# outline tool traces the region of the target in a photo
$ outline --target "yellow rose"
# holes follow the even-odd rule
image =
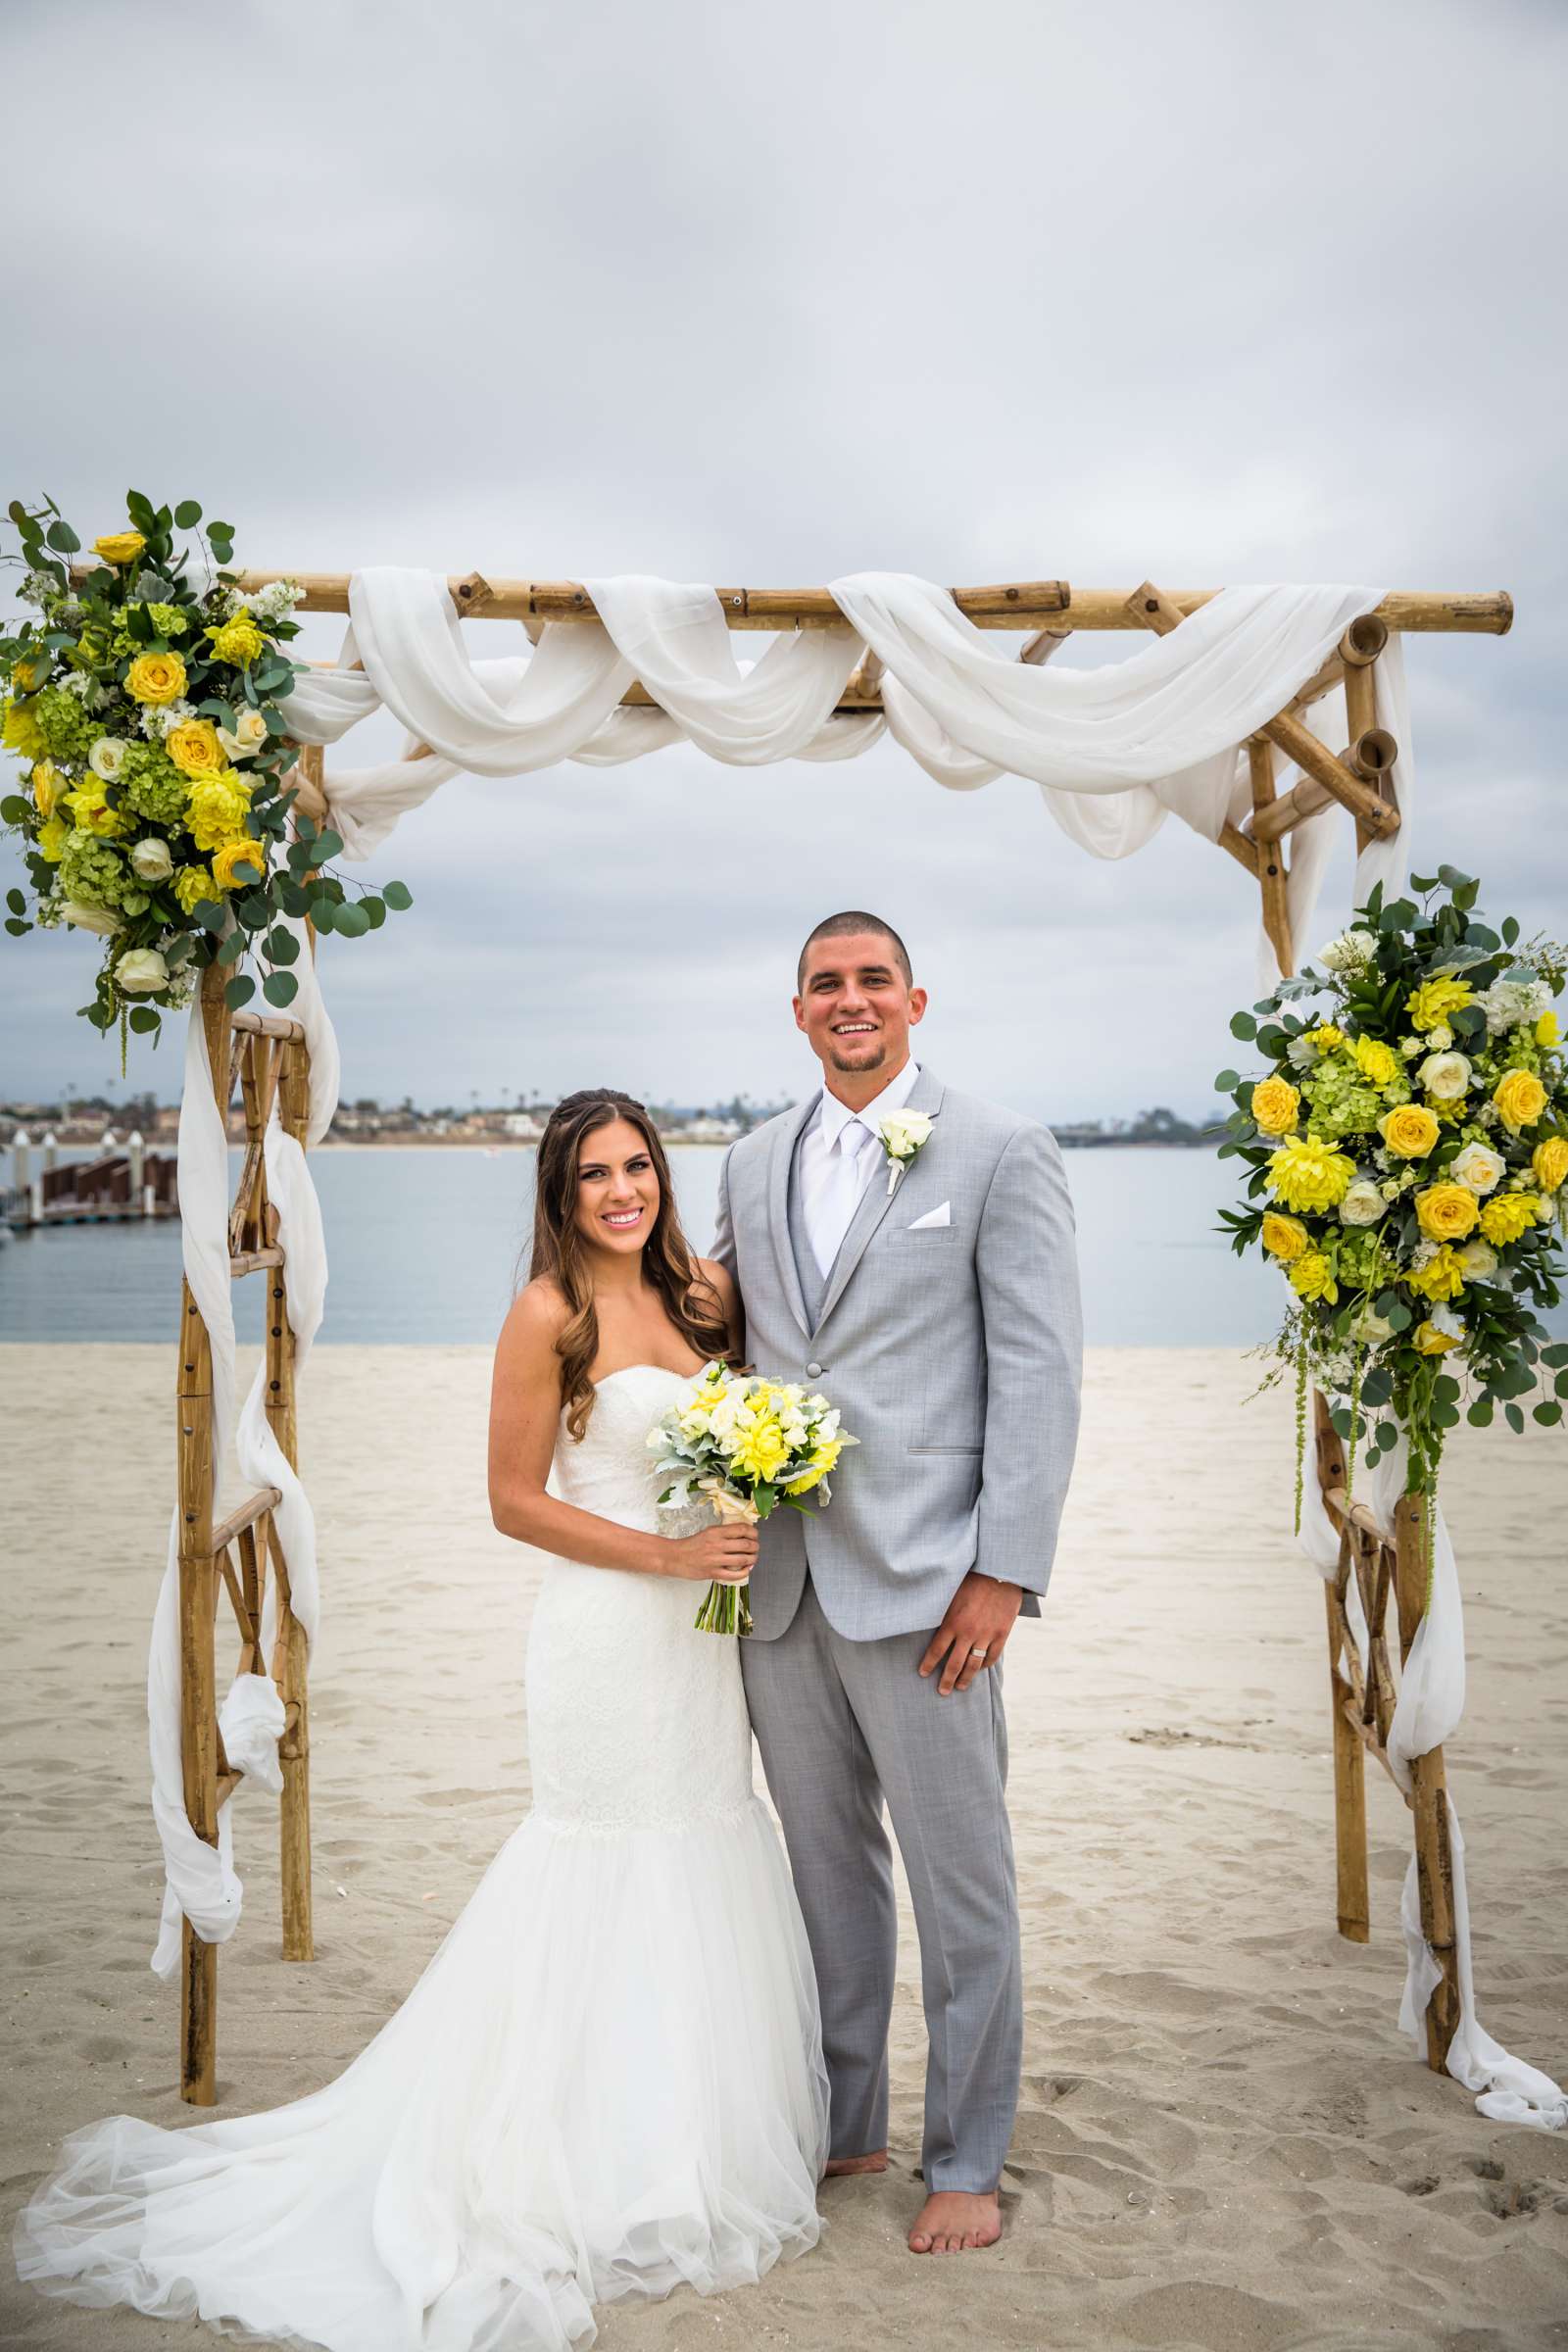
[[[212,868],[214,877],[222,890],[229,891],[248,887],[265,872],[265,853],[261,846],[246,834],[221,844],[213,855]],[[251,870],[241,875],[238,870],[242,865]]]
[[[192,913],[196,905],[204,900],[217,902],[220,893],[210,867],[202,865],[187,865],[179,868],[174,875],[172,887],[181,908],[187,915]]]
[[[1410,1159],[1427,1156],[1437,1143],[1440,1131],[1438,1120],[1431,1110],[1422,1105],[1406,1104],[1390,1109],[1377,1124],[1389,1151],[1396,1156]]]
[[[174,701],[184,693],[188,679],[183,659],[177,652],[144,654],[131,662],[125,681],[125,689],[133,699],[155,706]]]
[[[1365,1037],[1358,1037],[1354,1042],[1353,1053],[1356,1065],[1371,1084],[1382,1087],[1389,1085],[1398,1073],[1400,1066],[1399,1058],[1386,1043]]]
[[[1496,1196],[1483,1205],[1480,1215],[1481,1230],[1486,1240],[1498,1248],[1517,1241],[1537,1223],[1542,1202],[1536,1195],[1524,1193],[1509,1193]]]
[[[143,534],[135,531],[125,531],[100,537],[93,542],[93,552],[109,564],[120,566],[127,565],[137,560],[145,549],[146,540]]]
[[[1330,1146],[1311,1139],[1292,1139],[1271,1154],[1267,1168],[1267,1184],[1289,1210],[1317,1214],[1337,1206],[1355,1177],[1355,1162]]]
[[[1270,1075],[1254,1088],[1251,1099],[1251,1115],[1258,1128],[1265,1133],[1284,1136],[1295,1129],[1298,1118],[1299,1099],[1297,1089],[1280,1077]]]
[[[34,802],[40,816],[46,819],[53,815],[66,787],[66,782],[51,760],[43,760],[34,764],[30,777],[30,785]]]
[[[1449,1013],[1472,1003],[1473,992],[1469,984],[1451,977],[1440,976],[1429,980],[1414,991],[1406,1002],[1412,1026],[1423,1033],[1446,1023]]]
[[[218,776],[193,783],[188,794],[186,820],[198,849],[209,853],[242,833],[250,800],[249,788],[225,770]]]
[[[95,777],[63,795],[64,806],[71,808],[76,828],[106,839],[122,837],[132,829],[130,819],[107,803],[105,783]]]
[[[1513,1069],[1505,1073],[1494,1090],[1493,1099],[1505,1125],[1515,1134],[1539,1119],[1545,1107],[1546,1096],[1541,1081],[1534,1073],[1523,1069]]]
[[[73,830],[60,816],[51,816],[40,829],[37,846],[41,854],[51,862],[58,863]]]
[[[1423,1321],[1412,1336],[1412,1344],[1419,1352],[1430,1355],[1439,1355],[1458,1347],[1465,1336],[1462,1331],[1450,1333],[1440,1329],[1433,1321]]]
[[[1409,1271],[1404,1278],[1409,1288],[1432,1301],[1449,1300],[1459,1296],[1463,1290],[1464,1270],[1459,1254],[1447,1246],[1443,1246],[1423,1268]]]
[[[165,739],[165,749],[180,771],[191,779],[209,777],[221,772],[225,764],[215,725],[210,719],[185,720],[170,730]]]
[[[1345,1033],[1334,1023],[1324,1023],[1306,1033],[1309,1042],[1322,1054],[1326,1054],[1345,1043]]]
[[[1417,1193],[1415,1205],[1420,1229],[1431,1239],[1442,1242],[1463,1240],[1475,1229],[1478,1212],[1477,1197],[1466,1186],[1452,1182],[1441,1182]]]
[[[20,697],[9,702],[6,710],[3,728],[3,746],[24,760],[36,760],[44,755],[46,748],[31,706]]]
[[[1308,1246],[1308,1229],[1298,1219],[1271,1210],[1264,1213],[1261,1229],[1261,1238],[1264,1249],[1282,1264],[1288,1264],[1299,1258]]]
[[[1561,1137],[1551,1137],[1537,1146],[1532,1156],[1532,1172],[1544,1192],[1550,1193],[1557,1191],[1568,1177],[1568,1141]]]
[[[227,621],[208,627],[205,633],[212,642],[214,659],[247,669],[266,649],[266,639],[252,615],[242,612]]]
[[[1557,1016],[1554,1010],[1549,1009],[1539,1018],[1534,1033],[1536,1043],[1545,1049],[1553,1049],[1561,1043],[1561,1034]]]
[[[1339,1294],[1331,1262],[1325,1253],[1313,1250],[1303,1255],[1290,1268],[1288,1278],[1293,1289],[1300,1297],[1306,1299],[1321,1299],[1331,1304],[1337,1301]]]

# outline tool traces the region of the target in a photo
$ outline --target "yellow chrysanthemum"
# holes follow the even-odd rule
[[[219,887],[210,868],[203,865],[185,865],[177,869],[172,880],[172,890],[181,908],[188,916],[200,901],[218,901]]]
[[[60,816],[53,816],[41,827],[36,844],[42,856],[52,863],[59,863],[73,829]]]
[[[245,888],[260,879],[265,870],[265,854],[260,845],[247,834],[225,841],[217,848],[212,858],[212,874],[221,890],[230,891]]]
[[[842,1450],[842,1442],[835,1440],[818,1446],[813,1449],[808,1469],[785,1490],[789,1495],[799,1495],[813,1490],[836,1464]]]
[[[43,756],[46,748],[32,707],[22,698],[14,698],[7,706],[3,727],[4,748],[26,760],[35,760]]]
[[[1288,1135],[1297,1127],[1299,1108],[1299,1097],[1297,1089],[1278,1076],[1269,1076],[1254,1087],[1251,1099],[1251,1115],[1258,1128],[1264,1133],[1276,1136]]]
[[[1331,1052],[1346,1042],[1344,1031],[1333,1023],[1324,1023],[1306,1033],[1308,1041],[1323,1054]]]
[[[170,730],[165,739],[165,749],[179,770],[190,779],[207,779],[222,772],[226,764],[215,724],[209,719],[196,718],[184,721]]]
[[[771,1481],[788,1457],[789,1447],[776,1421],[769,1416],[760,1420],[750,1430],[742,1434],[730,1465],[734,1474],[765,1482]]]
[[[1542,1082],[1533,1072],[1523,1069],[1513,1069],[1506,1072],[1494,1090],[1493,1099],[1505,1125],[1515,1134],[1536,1122],[1544,1110],[1547,1098]]]
[[[1320,1213],[1338,1205],[1355,1177],[1354,1161],[1329,1145],[1310,1139],[1296,1138],[1287,1142],[1271,1154],[1267,1167],[1268,1186],[1289,1209],[1299,1213]]]
[[[125,680],[125,690],[135,700],[155,706],[172,702],[184,694],[188,677],[183,659],[177,652],[144,654],[131,662]]]
[[[1432,1110],[1422,1105],[1410,1103],[1396,1106],[1386,1113],[1379,1122],[1379,1130],[1388,1149],[1396,1156],[1411,1159],[1427,1156],[1437,1143],[1440,1131],[1439,1122]]]
[[[1477,1221],[1478,1205],[1476,1195],[1462,1184],[1445,1181],[1419,1191],[1415,1200],[1418,1223],[1423,1233],[1440,1243],[1463,1240],[1473,1231]]]
[[[242,832],[250,802],[249,790],[226,770],[220,776],[193,783],[188,796],[186,818],[197,848],[210,853]]]
[[[67,788],[67,782],[51,760],[44,760],[38,761],[32,768],[29,780],[34,804],[40,816],[46,819],[54,815],[60,801]]]
[[[1308,1229],[1298,1219],[1271,1210],[1264,1213],[1261,1228],[1261,1238],[1264,1249],[1282,1264],[1289,1264],[1300,1257],[1308,1246]]]
[[[1542,1202],[1535,1194],[1509,1192],[1496,1196],[1482,1206],[1480,1214],[1480,1228],[1486,1240],[1498,1248],[1517,1241],[1537,1223]]]
[[[1432,1302],[1451,1300],[1461,1295],[1464,1275],[1459,1253],[1445,1245],[1422,1268],[1409,1271],[1404,1278],[1408,1287]]]
[[[1399,1073],[1400,1059],[1394,1050],[1384,1042],[1362,1036],[1355,1039],[1352,1051],[1355,1061],[1362,1074],[1371,1084],[1381,1087],[1388,1086]]]
[[[78,786],[63,795],[64,806],[70,808],[76,828],[106,839],[122,837],[133,830],[129,818],[107,803],[105,783],[96,777],[89,777]]]
[[[211,641],[215,659],[247,669],[260,656],[267,646],[265,637],[252,615],[242,612],[225,622],[209,626],[205,633]]]
[[[1446,1023],[1450,1013],[1473,1002],[1473,990],[1467,982],[1448,976],[1439,976],[1429,980],[1416,989],[1407,1000],[1407,1008],[1413,1027],[1423,1033]]]
[[[1557,1191],[1568,1178],[1568,1139],[1552,1136],[1537,1146],[1532,1156],[1532,1173],[1544,1192],[1550,1193]]]
[[[1320,1299],[1332,1304],[1338,1300],[1339,1293],[1331,1261],[1323,1251],[1312,1250],[1305,1253],[1289,1267],[1288,1278],[1293,1289],[1302,1298],[1311,1300]]]
[[[1462,1330],[1455,1333],[1445,1332],[1429,1320],[1418,1326],[1412,1337],[1412,1344],[1419,1352],[1430,1355],[1440,1355],[1460,1346],[1465,1335]]]
[[[137,560],[145,549],[146,541],[144,535],[136,531],[125,531],[100,537],[93,542],[93,552],[110,564],[120,566],[127,565]]]

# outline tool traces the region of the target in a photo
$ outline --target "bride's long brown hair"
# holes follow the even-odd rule
[[[580,1148],[593,1133],[620,1119],[640,1132],[659,1180],[660,1206],[643,1254],[643,1273],[659,1294],[671,1326],[704,1357],[731,1360],[728,1335],[717,1293],[697,1267],[675,1212],[672,1182],[666,1156],[645,1105],[615,1089],[589,1089],[567,1096],[552,1112],[538,1150],[531,1278],[552,1280],[565,1301],[570,1314],[555,1345],[561,1363],[561,1393],[572,1440],[583,1438],[596,1396],[588,1374],[599,1348],[598,1322],[584,1242],[576,1221]]]

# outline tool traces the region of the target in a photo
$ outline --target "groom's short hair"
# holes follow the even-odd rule
[[[809,934],[801,952],[798,965],[797,990],[803,988],[809,949],[820,940],[868,933],[879,933],[888,940],[906,986],[912,987],[912,968],[907,950],[898,932],[881,917],[862,909],[850,909],[833,914],[818,923]]]

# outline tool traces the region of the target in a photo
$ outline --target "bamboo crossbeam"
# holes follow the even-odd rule
[[[230,1024],[234,1030],[263,1036],[279,1041],[295,1043],[303,1041],[305,1033],[301,1022],[284,1015],[261,1013],[242,1009],[229,1014]]]
[[[284,1261],[284,1251],[278,1246],[230,1254],[230,1278],[239,1278],[253,1272],[282,1265]]]
[[[1132,610],[1129,590],[1074,589],[1058,579],[953,589],[960,610],[981,629],[1039,629],[1046,618],[1056,616],[1074,630],[1131,630],[1148,624]],[[472,573],[448,576],[447,585],[459,612],[490,618],[564,621],[597,619],[597,610],[581,582],[493,578]],[[1420,633],[1507,634],[1514,614],[1508,592],[1394,592],[1382,600],[1374,615],[1392,629]],[[844,617],[826,587],[785,589],[723,587],[714,590],[732,629],[767,630],[841,625]],[[350,574],[252,568],[233,576],[242,593],[254,593],[278,580],[290,579],[304,591],[301,612],[348,613]],[[1168,600],[1184,618],[1220,593],[1214,589],[1166,591]]]
[[[255,1493],[213,1529],[209,1546],[215,1555],[220,1552],[246,1529],[251,1527],[266,1514],[275,1509],[281,1501],[280,1491],[273,1487],[268,1487]]]

